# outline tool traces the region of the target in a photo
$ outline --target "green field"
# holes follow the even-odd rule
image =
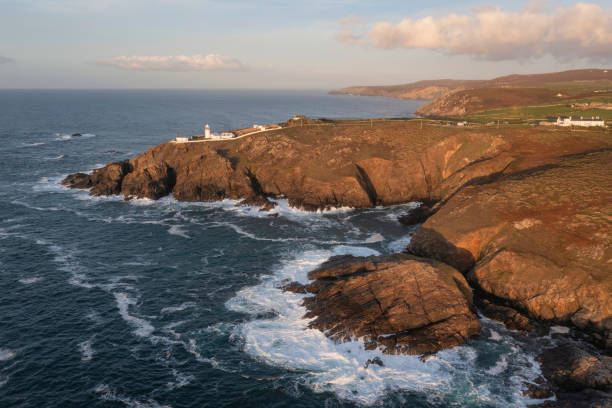
[[[612,110],[603,109],[590,107],[586,108],[572,107],[571,104],[598,102],[612,104],[612,94],[608,93],[604,94],[585,98],[566,100],[558,104],[547,104],[532,106],[524,106],[507,108],[490,110],[471,114],[465,117],[466,120],[481,122],[491,120],[509,120],[532,121],[538,121],[549,120],[561,116],[583,117],[587,118],[594,117],[599,117],[607,121],[612,121]]]

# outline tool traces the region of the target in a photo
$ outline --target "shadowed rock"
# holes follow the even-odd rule
[[[125,176],[122,183],[122,192],[126,197],[147,198],[156,200],[169,194],[174,186],[175,180],[173,171],[166,162],[162,163],[134,171]]]

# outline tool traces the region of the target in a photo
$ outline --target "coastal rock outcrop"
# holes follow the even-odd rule
[[[350,256],[334,257],[309,274],[309,278],[315,280],[304,288],[314,296],[303,301],[309,312],[305,316],[315,318],[309,325],[323,331],[334,340],[340,342],[363,337],[367,349],[382,347],[386,353],[424,354],[459,345],[480,332],[481,324],[473,310],[471,290],[463,276],[455,269],[445,264],[401,254],[389,256],[354,257]]]
[[[513,175],[488,184],[467,186],[451,198],[417,230],[409,246],[409,253],[434,258],[453,266],[467,274],[469,281],[478,289],[497,298],[537,319],[568,323],[593,334],[595,340],[607,347],[612,347],[612,251],[610,231],[610,221],[612,214],[612,151],[606,150],[564,158],[557,164]]]
[[[175,180],[174,172],[164,160],[160,164],[156,164],[146,168],[141,168],[129,173],[122,179],[121,190],[126,197],[145,198],[156,200],[169,194],[174,186]]]
[[[584,349],[573,343],[565,343],[547,350],[538,357],[543,373],[548,379],[555,393],[556,399],[541,405],[543,407],[570,408],[607,408],[612,407],[612,358]]]
[[[612,357],[598,355],[590,352],[571,343],[566,343],[545,351],[539,357],[541,364],[543,373],[555,386],[564,391],[580,391],[588,388],[595,389],[612,391]]]

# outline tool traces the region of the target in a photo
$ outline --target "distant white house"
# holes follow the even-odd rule
[[[185,137],[176,137],[175,141],[177,142],[175,143],[187,143],[189,142],[189,138]]]
[[[221,133],[212,133],[210,136],[210,138],[214,140],[227,139],[231,139],[236,137],[236,134],[235,134],[231,132],[223,132]]]
[[[467,126],[467,121],[459,121],[461,122],[457,122],[457,126],[464,127],[462,126]]]
[[[586,119],[582,117],[578,119],[570,117],[562,117],[560,115],[555,123],[558,126],[568,127],[572,126],[591,127],[606,127],[604,120],[598,117],[586,118]]]

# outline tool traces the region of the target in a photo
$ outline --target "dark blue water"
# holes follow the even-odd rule
[[[282,203],[278,219],[226,202],[205,204],[176,202],[172,199],[123,201],[120,197],[90,198],[86,192],[64,189],[58,182],[68,173],[89,170],[109,162],[128,158],[175,136],[198,133],[206,122],[216,130],[283,121],[295,114],[338,118],[411,116],[420,103],[392,99],[330,96],[322,92],[206,91],[0,91],[0,407],[325,407],[371,405],[418,407],[445,406],[522,406],[521,385],[525,378],[533,379],[539,371],[524,340],[487,320],[481,337],[453,350],[442,352],[424,362],[413,356],[386,356],[377,351],[364,351],[358,341],[335,346],[319,331],[307,330],[299,295],[280,292],[277,288],[286,278],[306,282],[306,273],[334,254],[384,254],[403,250],[412,232],[395,220],[413,205],[365,210],[338,209],[319,215],[292,210]],[[380,355],[386,366],[363,369],[366,360]]]

